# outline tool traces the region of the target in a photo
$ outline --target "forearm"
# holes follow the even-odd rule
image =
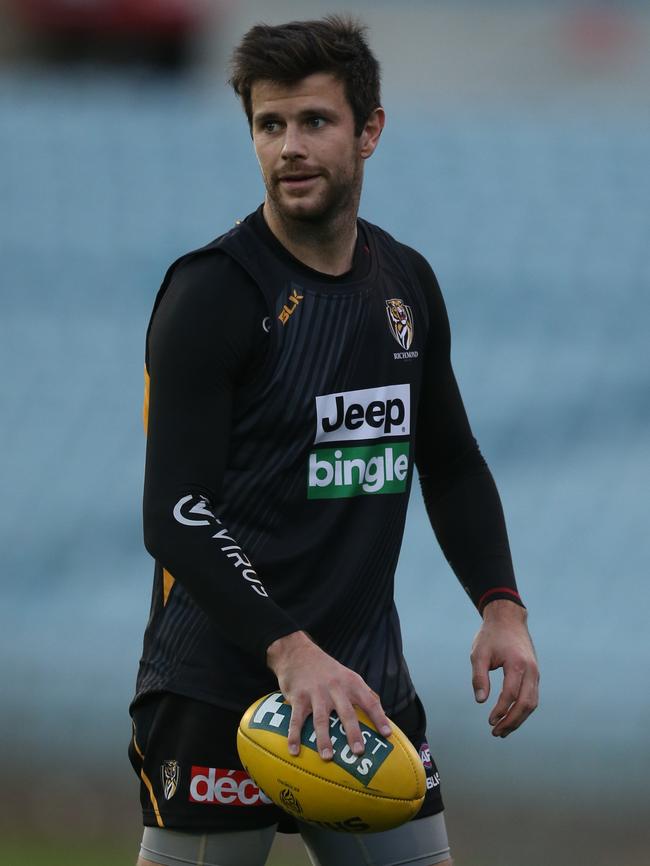
[[[420,477],[423,496],[431,524],[443,552],[454,572],[481,614],[489,602],[501,599],[523,606],[517,588],[503,511],[499,494],[489,469],[482,460],[478,463],[475,456],[469,454],[457,468],[456,474],[442,494],[432,478],[426,475]]]
[[[229,530],[227,516],[221,511],[221,519],[216,516],[209,501],[190,491],[178,498],[161,496],[152,503],[150,496],[145,496],[145,545],[150,553],[189,594],[195,602],[217,626],[221,634],[231,642],[265,661],[267,646],[277,638],[294,631],[299,627],[273,600],[262,576],[258,574],[252,561]]]

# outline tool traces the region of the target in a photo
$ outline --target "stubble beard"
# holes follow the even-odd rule
[[[330,173],[321,174],[318,184],[325,182],[325,189],[315,202],[305,202],[302,208],[300,198],[287,202],[279,180],[273,178],[265,183],[269,205],[288,233],[296,235],[328,237],[338,233],[346,225],[356,223],[361,191],[363,172],[363,164],[355,164],[351,174],[338,173],[335,177]]]

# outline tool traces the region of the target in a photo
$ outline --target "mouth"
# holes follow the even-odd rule
[[[281,185],[288,189],[299,189],[308,186],[321,175],[312,173],[311,174],[303,173],[301,174],[293,174],[280,176],[278,179]]]

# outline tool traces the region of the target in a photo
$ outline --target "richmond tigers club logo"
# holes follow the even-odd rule
[[[398,298],[386,300],[386,306],[387,314],[390,330],[395,339],[404,350],[408,350],[412,343],[414,335],[414,327],[413,316],[411,308]]]
[[[178,785],[180,774],[180,766],[176,760],[165,760],[161,766],[161,778],[165,800],[170,800],[176,792]]]
[[[280,793],[280,799],[285,809],[290,810],[299,815],[303,813],[303,808],[291,790],[285,787]]]

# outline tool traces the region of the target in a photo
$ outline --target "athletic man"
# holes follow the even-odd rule
[[[342,18],[250,29],[234,54],[232,84],[246,111],[266,190],[263,206],[216,241],[173,264],[156,299],[147,339],[147,458],[144,503],[145,543],[156,561],[152,603],[133,706],[134,733],[129,756],[140,778],[145,829],[139,863],[263,866],[276,828],[300,832],[315,864],[335,866],[450,863],[438,774],[426,744],[425,717],[403,657],[392,585],[415,464],[433,529],[452,567],[484,619],[472,651],[473,687],[479,703],[489,695],[488,671],[503,667],[504,685],[490,716],[493,735],[504,737],[517,728],[537,705],[537,667],[515,581],[499,495],[470,430],[450,363],[450,336],[444,305],[434,274],[422,256],[357,216],[365,161],[376,150],[383,127],[378,66],[358,26]],[[298,823],[273,806],[242,769],[235,749],[238,717],[253,700],[279,687],[293,707],[288,748],[297,753],[301,726],[312,713],[322,759],[332,759],[328,717],[337,712],[355,754],[364,752],[354,707],[362,707],[388,736],[392,717],[419,749],[428,776],[426,800],[418,818],[388,833],[357,836]]]

